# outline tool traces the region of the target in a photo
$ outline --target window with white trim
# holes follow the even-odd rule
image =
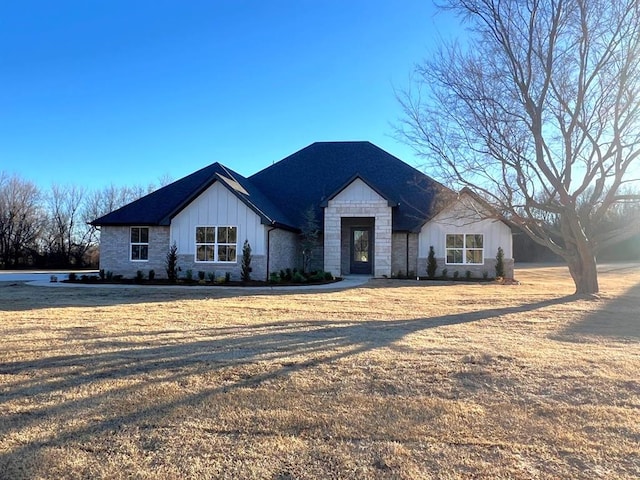
[[[195,262],[235,263],[237,258],[237,227],[233,226],[198,226],[196,229],[196,255]]]
[[[130,232],[130,257],[131,261],[148,261],[149,239],[149,227],[131,227]]]
[[[483,234],[446,234],[446,264],[484,264]]]

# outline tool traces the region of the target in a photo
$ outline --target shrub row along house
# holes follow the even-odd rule
[[[451,276],[457,270],[461,276],[470,272],[475,277],[494,276],[495,258],[499,246],[504,250],[505,275],[511,277],[513,273],[511,229],[493,216],[488,208],[468,190],[456,194],[414,168],[369,142],[317,142],[247,178],[218,163],[212,164],[91,222],[101,229],[100,268],[125,276],[133,276],[139,271],[155,270],[159,276],[165,272],[167,252],[174,243],[178,248],[178,264],[182,270],[202,271],[239,278],[242,245],[247,239],[252,249],[252,278],[266,281],[270,272],[303,267],[302,234],[315,219],[319,230],[309,269],[329,271],[335,276],[366,274],[377,277],[406,276],[426,276],[428,250],[433,245],[438,264],[438,276],[445,267]]]

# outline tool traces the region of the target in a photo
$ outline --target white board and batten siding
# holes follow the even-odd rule
[[[356,178],[332,199],[333,202],[385,202],[386,205],[386,200],[377,193],[362,180],[360,178]]]
[[[433,246],[437,257],[444,257],[446,234],[482,234],[484,245],[484,259],[496,257],[498,247],[502,247],[506,259],[512,258],[512,233],[510,228],[502,222],[494,219],[483,218],[480,207],[467,198],[455,203],[437,215],[423,226],[419,235],[419,257],[426,258],[429,252],[429,247]]]
[[[195,255],[195,229],[199,226],[236,226],[238,230],[238,253],[247,238],[255,255],[266,255],[266,232],[259,216],[219,182],[215,182],[189,205],[171,220],[171,243],[175,242],[181,254],[190,254]]]

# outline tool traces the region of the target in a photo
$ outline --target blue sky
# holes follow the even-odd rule
[[[438,13],[429,0],[367,1],[301,0],[119,1],[37,1],[3,2],[0,11],[0,171],[14,172],[47,188],[52,183],[83,185],[95,189],[111,183],[118,185],[149,184],[166,174],[175,180],[216,160],[247,176],[315,141],[346,140],[369,140],[413,165],[418,163],[410,148],[394,139],[392,124],[402,115],[392,89],[408,87],[412,66],[424,58],[437,39],[455,27],[455,21]]]

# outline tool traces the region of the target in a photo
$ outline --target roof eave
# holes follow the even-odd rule
[[[151,222],[147,221],[135,222],[120,222],[122,221],[114,222],[103,222],[94,221],[86,223],[94,227],[111,226],[115,226],[113,227],[120,226],[150,226],[148,227],[157,226],[167,226],[170,224],[165,224],[161,222]]]
[[[301,233],[301,229],[290,225],[275,221],[271,222],[263,222],[263,224],[268,225],[274,228],[286,230],[297,234]]]

